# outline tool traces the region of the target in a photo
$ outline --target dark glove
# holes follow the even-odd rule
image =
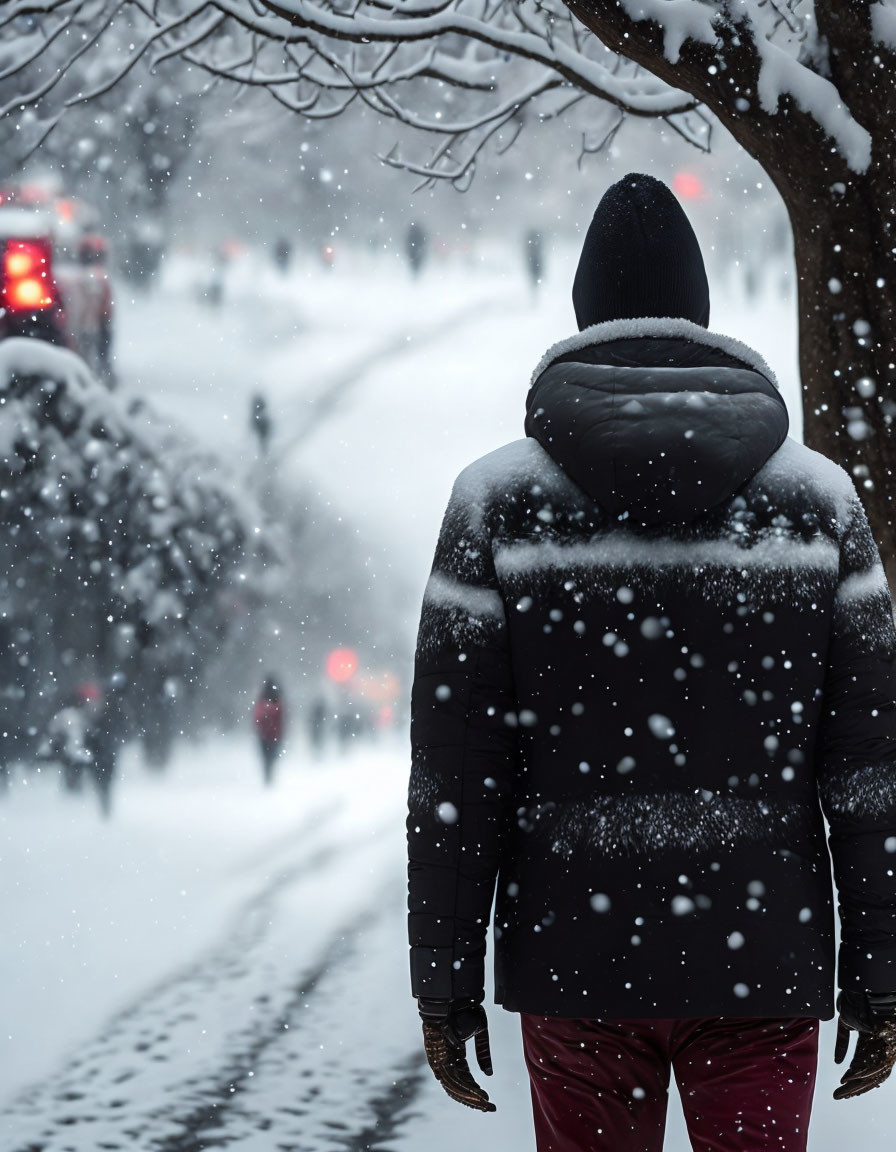
[[[477,1061],[481,1070],[489,1077],[493,1072],[486,1015],[482,1005],[473,1001],[430,1000],[419,997],[418,1005],[423,1025],[424,1047],[428,1062],[436,1078],[451,1098],[472,1108],[488,1112],[496,1111],[487,1094],[473,1079],[466,1059],[466,1041],[473,1037]]]
[[[859,1033],[853,1059],[834,1094],[834,1099],[844,1099],[859,1095],[883,1084],[890,1075],[896,1062],[896,993],[879,993],[840,991],[836,1004],[839,1015],[834,1060],[838,1065],[846,1058],[851,1029]]]

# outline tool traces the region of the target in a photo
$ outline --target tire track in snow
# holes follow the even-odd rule
[[[245,905],[221,943],[194,963],[154,987],[132,1007],[116,1015],[104,1030],[56,1075],[22,1095],[3,1114],[3,1146],[11,1152],[80,1152],[95,1150],[177,1148],[221,1097],[232,1097],[232,1084],[284,1031],[283,1022],[305,1002],[329,968],[339,965],[358,933],[380,913],[382,882],[362,886],[358,882],[358,869],[382,873],[382,848],[376,837],[394,830],[393,818],[373,829],[366,828],[347,844],[332,839],[298,861],[276,873]]]

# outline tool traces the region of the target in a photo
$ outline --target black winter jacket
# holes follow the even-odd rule
[[[844,470],[787,436],[787,412],[769,371],[755,352],[685,321],[624,321],[598,325],[551,350],[537,371],[528,399],[527,439],[507,445],[465,469],[454,486],[424,598],[412,701],[413,760],[409,792],[409,928],[413,993],[421,997],[483,997],[486,932],[497,885],[494,921],[496,999],[508,1009],[547,1015],[596,1017],[833,1016],[835,944],[831,855],[840,899],[839,987],[880,991],[896,988],[896,637],[883,568],[856,490]]]

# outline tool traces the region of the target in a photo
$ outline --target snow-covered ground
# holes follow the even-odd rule
[[[148,774],[135,754],[126,755],[111,821],[100,820],[93,796],[63,796],[52,774],[17,775],[0,803],[0,1052],[0,1151],[89,1152],[105,1148],[191,1152],[198,1149],[437,1152],[464,1147],[525,1152],[534,1148],[517,1018],[493,1006],[490,1013],[496,1073],[487,1086],[499,1110],[489,1117],[467,1111],[444,1095],[425,1067],[407,973],[403,821],[408,756],[403,739],[316,761],[302,743],[287,750],[274,788],[265,791],[249,732],[182,746],[165,775]],[[119,303],[118,367],[123,394],[144,396],[218,455],[227,471],[252,470],[256,453],[248,429],[250,396],[265,392],[278,420],[272,450],[285,478],[310,477],[336,508],[393,550],[395,563],[422,594],[441,514],[455,473],[476,456],[521,434],[527,379],[544,349],[573,330],[569,291],[575,253],[557,253],[538,301],[534,303],[515,260],[496,250],[479,266],[435,265],[416,283],[399,267],[358,255],[330,270],[302,266],[284,279],[250,254],[231,267],[220,309],[201,302],[196,262],[172,260],[160,291]],[[833,1023],[825,1023],[810,1149],[838,1152],[861,1124],[863,1152],[889,1150],[896,1111],[892,1085],[854,1101],[834,1103]],[[777,370],[798,433],[793,305],[768,294],[751,306],[733,289],[716,294],[712,327],[751,342]],[[674,1092],[665,1147],[673,1152],[689,1147]]]
[[[436,1148],[454,1146],[429,1139],[430,1122],[455,1132],[484,1118],[464,1113],[443,1095],[423,1064],[418,1022],[407,989],[403,816],[407,755],[400,742],[317,760],[301,745],[281,760],[274,788],[263,789],[254,746],[246,734],[182,749],[165,775],[148,775],[136,756],[126,757],[112,821],[100,821],[93,795],[61,796],[53,773],[17,775],[0,810],[3,884],[3,1100],[0,1145],[5,1151],[122,1148],[295,1148],[311,1152],[366,1147],[369,1139],[413,1149],[423,1137]],[[511,1147],[525,1148],[528,1104],[514,1019],[495,1009],[496,1097],[503,1098],[501,1125]]]
[[[462,1146],[522,1152],[533,1148],[528,1091],[516,1017],[492,1006],[490,1016],[496,1075],[487,1085],[499,1111],[489,1117],[463,1109],[444,1095],[425,1067],[407,979],[403,823],[407,752],[400,742],[315,761],[302,745],[283,757],[274,789],[262,789],[254,746],[246,734],[181,749],[166,775],[149,775],[134,756],[127,758],[112,821],[100,821],[92,795],[62,797],[52,774],[16,778],[0,813],[2,888],[3,1089],[0,1146],[7,1152],[86,1152],[106,1148],[189,1150],[231,1148],[245,1152],[389,1149],[393,1152],[448,1152]],[[867,1132],[866,1152],[890,1148],[890,1088],[846,1104],[829,1099],[840,1073],[832,1063],[833,1024],[824,1024],[812,1150],[839,1150],[858,1118]],[[676,1092],[672,1092],[666,1148],[683,1152],[688,1146]]]

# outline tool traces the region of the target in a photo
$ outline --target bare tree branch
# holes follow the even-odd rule
[[[315,118],[341,114],[359,95],[370,108],[422,134],[454,138],[463,177],[514,103],[518,112],[531,105],[530,121],[596,115],[597,104],[612,106],[625,115],[660,118],[696,147],[707,147],[707,117],[689,118],[703,103],[742,139],[785,130],[783,117],[797,117],[814,138],[826,137],[851,168],[868,164],[868,133],[849,108],[850,60],[828,58],[827,38],[818,31],[828,12],[862,36],[863,63],[873,49],[869,0],[816,0],[819,25],[811,18],[813,5],[789,0],[492,0],[18,0],[0,14],[0,46],[29,22],[28,36],[40,35],[44,49],[29,41],[27,52],[0,72],[0,83],[31,74],[47,53],[54,65],[0,108],[6,116],[27,105],[49,124],[61,111],[51,100],[103,50],[114,14],[125,13],[136,30],[129,56],[101,69],[101,79],[65,94],[62,107],[107,93],[147,52],[157,65],[178,57],[216,79],[267,91],[284,107]],[[441,172],[414,159],[414,165],[441,179]],[[86,32],[86,39],[63,34],[76,25]],[[441,165],[457,180],[458,164]],[[299,67],[295,52],[309,55]],[[570,102],[569,91],[587,98]]]
[[[117,0],[106,19],[102,21],[91,37],[85,39],[66,61],[65,68],[51,73],[44,82],[25,94],[16,94],[13,98],[0,108],[0,119],[22,105],[35,104],[53,90],[74,64],[97,44],[128,0]]]
[[[0,82],[6,80],[29,67],[38,57],[47,52],[54,41],[72,27],[72,17],[67,17],[60,21],[47,37],[43,38],[35,37],[36,45],[30,52],[23,55],[13,52],[13,63],[0,72]]]
[[[526,122],[581,115],[604,120],[598,105],[611,104],[621,113],[642,117],[679,116],[696,109],[699,102],[608,52],[558,0],[277,0],[21,0],[0,15],[0,49],[21,33],[26,20],[27,52],[17,51],[0,76],[15,88],[0,108],[0,115],[19,115],[26,109],[42,124],[31,148],[39,147],[69,108],[107,94],[143,59],[158,67],[178,57],[214,80],[267,91],[282,107],[313,119],[340,116],[358,97],[379,115],[391,118],[422,136],[449,138],[452,147],[428,164],[409,159],[413,171],[432,179],[467,180],[483,148],[510,119],[517,116],[516,137]],[[113,24],[123,17],[133,33],[129,41],[116,40],[112,51]],[[15,77],[34,77],[28,86]],[[531,105],[532,117],[521,115]]]

